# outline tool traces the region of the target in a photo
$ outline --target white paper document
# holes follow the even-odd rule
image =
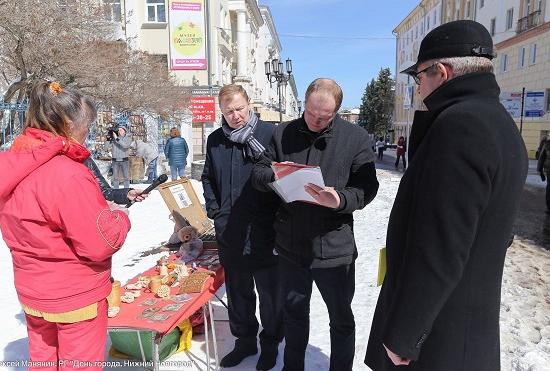
[[[317,185],[324,188],[325,186],[321,170],[319,167],[309,167],[305,168],[299,169],[269,184],[286,203],[296,201],[305,201],[314,203],[318,202],[306,192],[304,187],[309,183]]]

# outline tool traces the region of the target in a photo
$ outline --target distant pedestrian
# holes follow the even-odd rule
[[[546,211],[550,213],[550,181],[547,179],[550,175],[550,134],[547,139],[543,142],[539,151],[539,155],[538,159],[537,170],[539,172],[542,181],[547,183],[546,186],[546,207],[547,207]]]
[[[379,160],[383,160],[383,154],[386,145],[383,139],[383,137],[379,137],[379,138],[375,145],[378,155],[379,156],[377,156]]]
[[[136,155],[143,158],[146,166],[147,164],[146,174],[147,178],[146,183],[152,183],[157,177],[157,161],[159,154],[158,148],[156,143],[147,143],[140,140],[135,140]]]
[[[404,137],[400,136],[397,143],[396,156],[395,168],[398,169],[399,162],[400,158],[402,158],[403,166],[403,171],[405,171],[407,166],[406,161],[405,155],[406,153],[406,141]]]
[[[111,142],[112,146],[112,166],[113,170],[112,179],[112,188],[119,189],[119,176],[122,172],[124,184],[124,188],[129,188],[129,164],[128,160],[129,152],[132,141],[131,135],[127,132],[127,128],[123,125],[118,125],[116,132],[113,132],[113,138]]]
[[[182,138],[180,132],[177,127],[173,127],[170,131],[170,138],[167,142],[164,149],[165,155],[168,160],[170,168],[171,174],[171,180],[174,181],[181,177],[185,176],[185,168],[187,164],[187,158],[189,151],[187,143],[183,137]]]

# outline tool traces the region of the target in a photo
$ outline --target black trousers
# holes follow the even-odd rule
[[[260,317],[263,329],[260,334],[260,344],[277,344],[282,341],[283,336],[282,311],[282,300],[280,284],[278,278],[278,265],[274,265],[253,271],[246,270],[239,267],[224,267],[226,291],[228,299],[230,331],[238,339],[252,339],[257,337],[259,326],[256,316],[256,301],[255,286],[258,293]]]
[[[397,168],[399,164],[400,156],[402,159],[404,169],[406,169],[406,159],[404,153],[403,155],[399,155],[395,156],[398,158],[396,158],[395,167]]]
[[[312,290],[312,284],[314,281],[328,309],[330,324],[331,353],[330,358],[330,371],[352,371],[355,348],[355,324],[351,304],[354,295],[355,281],[354,263],[349,265],[332,268],[303,268],[281,257],[279,261],[280,276],[284,298],[284,327],[285,337],[284,366],[283,370],[290,371],[304,370],[304,363],[305,353],[309,338],[309,328],[310,302]],[[315,324],[322,327],[327,324]]]
[[[550,177],[549,179],[550,172],[546,172],[546,195],[545,193],[546,198],[546,202],[547,210],[550,211]]]

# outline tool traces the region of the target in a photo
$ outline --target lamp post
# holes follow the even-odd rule
[[[289,59],[286,60],[286,72],[284,71],[285,67],[282,61],[279,61],[276,57],[270,61],[266,61],[264,64],[265,68],[265,73],[267,78],[270,83],[270,88],[272,85],[272,83],[277,82],[277,87],[279,103],[279,123],[282,124],[282,91],[291,77],[292,71],[292,61]]]

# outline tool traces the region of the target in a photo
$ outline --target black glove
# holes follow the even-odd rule
[[[544,173],[544,172],[541,171],[540,174],[541,179],[544,183],[546,181],[546,177]]]

